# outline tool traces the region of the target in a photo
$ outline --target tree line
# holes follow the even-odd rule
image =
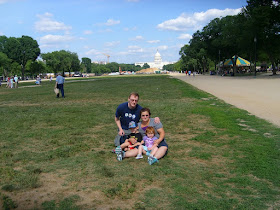
[[[97,75],[113,72],[118,72],[120,67],[124,71],[137,71],[149,67],[147,63],[143,67],[132,64],[119,64],[115,62],[105,64],[100,64],[92,63],[90,58],[85,57],[80,61],[78,57],[77,53],[72,52],[63,50],[46,53],[42,53],[36,40],[31,37],[27,36],[23,36],[19,38],[12,37],[0,36],[0,74],[3,78],[14,75],[21,75],[22,79],[23,79],[27,76],[33,77],[39,74],[46,73],[52,73],[56,74],[60,71],[64,76],[64,72],[94,73]]]
[[[273,74],[276,74],[277,68],[280,62],[280,10],[279,1],[271,0],[248,0],[246,5],[238,15],[215,18],[200,31],[194,33],[190,42],[182,47],[179,53],[181,57],[179,61],[173,65],[164,66],[168,70],[188,70],[204,72],[211,68],[217,69],[217,64],[228,59],[232,59],[233,67],[233,73],[235,74],[237,70],[236,63],[232,56],[242,57],[254,63],[258,62],[258,64],[264,63],[271,64],[273,69]]]

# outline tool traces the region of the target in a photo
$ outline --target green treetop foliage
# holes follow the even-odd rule
[[[181,55],[182,68],[186,68],[195,67],[203,70],[209,66],[210,60],[217,64],[220,60],[224,60],[235,56],[240,56],[246,58],[251,61],[254,61],[256,55],[262,58],[269,58],[269,61],[275,66],[279,64],[280,58],[280,9],[278,1],[268,0],[247,0],[248,5],[244,8],[240,14],[233,16],[228,16],[221,18],[215,18],[200,31],[195,32],[188,45],[182,47],[179,54]],[[234,72],[236,72],[236,66],[234,61],[233,64]]]
[[[83,57],[82,60],[81,65],[82,63],[85,67],[87,73],[90,73],[91,71],[91,59],[86,57]]]
[[[7,69],[8,69],[10,65],[12,60],[8,58],[8,57],[5,53],[1,52],[0,53],[0,74],[4,74],[4,76],[7,76]]]
[[[43,61],[33,61],[29,60],[26,65],[26,73],[30,75],[29,76],[33,77],[41,73],[47,73],[46,70],[46,66]]]
[[[50,67],[54,72],[55,74],[59,72],[62,72],[63,76],[65,72],[76,72],[80,71],[80,62],[76,53],[69,52],[69,51],[62,50],[60,51],[55,51],[50,53],[46,53],[41,55],[42,59],[46,62],[46,65]]]
[[[143,68],[144,69],[150,68],[150,66],[146,63],[144,63]]]
[[[269,0],[248,0],[247,2],[248,4],[242,14],[247,18],[247,24],[253,33],[250,39],[255,39],[256,43],[256,47],[259,55],[263,54],[263,53],[267,54],[269,59],[272,64],[273,68],[273,74],[276,74],[275,66],[279,64],[280,58],[280,8],[279,1]]]
[[[40,54],[40,49],[38,44],[37,41],[32,38],[28,36],[23,36],[19,38],[12,37],[8,38],[4,36],[0,36],[0,51],[6,54],[10,60],[11,59],[14,62],[21,66],[22,76],[24,79],[25,68],[26,64],[29,60],[34,61],[37,59]]]

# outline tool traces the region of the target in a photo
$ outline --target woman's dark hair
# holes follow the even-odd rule
[[[148,108],[142,108],[140,111],[140,115],[144,112],[148,112],[150,116],[151,114],[150,109]]]

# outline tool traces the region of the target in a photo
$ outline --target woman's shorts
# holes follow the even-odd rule
[[[159,149],[161,146],[166,146],[168,149],[168,145],[165,140],[166,139],[163,139],[158,146]]]

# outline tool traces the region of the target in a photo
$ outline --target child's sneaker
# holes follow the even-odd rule
[[[153,157],[149,157],[148,160],[149,165],[151,165],[155,163],[159,162],[157,158]]]
[[[148,163],[152,160],[153,156],[154,155],[149,155],[148,158]]]
[[[142,159],[143,157],[143,155],[142,154],[138,154],[136,158],[137,159]]]

